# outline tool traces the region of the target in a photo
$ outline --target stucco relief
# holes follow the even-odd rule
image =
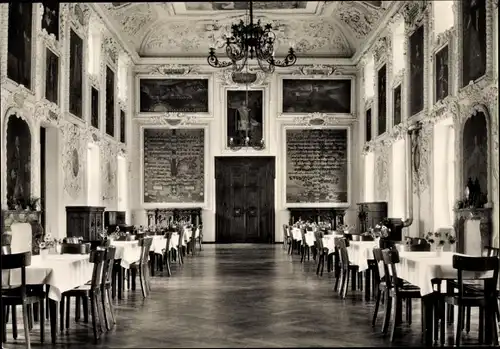
[[[335,12],[341,21],[347,25],[354,34],[357,39],[363,39],[368,35],[375,26],[377,21],[381,18],[383,11],[363,4],[361,2],[351,1],[341,1],[339,4]]]
[[[235,86],[241,84],[234,81],[233,76],[234,71],[231,69],[225,69],[215,74],[216,82],[223,86]],[[254,71],[251,69],[249,69],[249,74],[253,74],[255,77],[255,81],[248,83],[249,88],[250,87],[264,86],[268,85],[271,79],[271,75],[267,74],[262,71],[258,69]]]
[[[413,183],[413,190],[415,194],[419,195],[429,188],[432,168],[431,156],[432,152],[432,131],[433,129],[430,124],[425,124],[419,132],[417,146],[412,149],[413,155],[413,163],[412,165],[413,169],[412,173]]]
[[[116,151],[115,147],[111,144],[107,142],[103,141],[100,147],[100,172],[102,176],[101,184],[101,188],[102,198],[106,203],[111,203],[116,197],[116,172],[117,168],[116,157]]]
[[[137,116],[132,119],[140,125],[160,125],[174,127],[188,125],[205,124],[207,120],[202,120],[199,116],[186,114],[182,113],[173,112],[171,113],[156,114],[151,116]]]
[[[322,126],[350,125],[355,122],[356,118],[355,115],[339,116],[333,116],[329,114],[319,113],[312,113],[303,116],[299,116],[291,117],[290,123],[290,124],[294,125],[309,126],[315,127]],[[285,120],[290,118],[286,116],[281,116],[281,118]]]
[[[63,162],[64,184],[64,189],[67,194],[74,199],[77,199],[83,188],[83,171],[85,148],[81,139],[82,135],[80,127],[70,122],[66,122],[61,128],[62,129],[63,145]]]
[[[224,36],[231,32],[230,28],[234,21],[233,17],[219,22],[210,20],[188,21],[171,21],[157,26],[146,35],[141,45],[139,54],[149,56],[172,55],[195,56],[202,54],[207,54],[211,46],[220,47],[225,41]],[[309,55],[320,54],[327,54],[331,56],[350,56],[353,52],[348,41],[334,23],[324,20],[308,20],[280,22],[276,20],[262,18],[263,21],[272,23],[278,45],[277,55],[285,54],[291,41],[295,42],[295,49],[297,53],[305,53]]]
[[[391,148],[387,146],[383,146],[378,148],[375,152],[375,185],[376,199],[379,201],[389,201],[390,197],[389,192],[389,151]]]

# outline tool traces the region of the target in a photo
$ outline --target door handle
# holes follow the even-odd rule
[[[248,216],[252,217],[256,217],[257,215],[257,208],[255,207],[250,207],[247,211]]]
[[[235,208],[233,214],[234,217],[240,217],[244,214],[244,210],[243,210],[240,208]]]

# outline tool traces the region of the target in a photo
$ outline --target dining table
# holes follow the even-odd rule
[[[61,298],[63,293],[85,284],[92,279],[93,265],[90,261],[90,254],[48,254],[46,255],[33,255],[31,258],[31,264],[26,269],[26,284],[33,285],[48,285],[48,305],[50,317],[50,323],[52,343],[56,343],[57,335],[57,305]],[[11,270],[2,270],[2,286],[16,286],[21,284],[21,269],[13,269]]]

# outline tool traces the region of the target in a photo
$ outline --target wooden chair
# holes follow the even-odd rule
[[[455,345],[460,346],[462,332],[464,328],[464,315],[466,308],[476,307],[479,308],[479,342],[482,344],[484,340],[484,329],[489,330],[486,340],[488,345],[498,345],[498,332],[495,314],[495,310],[498,306],[497,299],[497,288],[499,265],[499,258],[495,256],[481,257],[474,257],[455,255],[453,257],[453,266],[457,271],[458,275],[457,282],[458,293],[445,295],[445,301],[447,305],[458,306],[458,319]],[[471,285],[464,283],[465,279],[483,283],[480,287],[471,288]],[[441,329],[441,335],[444,339],[444,326]]]
[[[283,224],[282,226],[283,232],[283,249],[287,250],[288,244],[288,240],[289,236],[288,231],[288,226],[287,224]]]
[[[342,299],[346,298],[348,286],[350,279],[351,279],[352,288],[353,292],[356,288],[357,273],[359,272],[359,266],[352,264],[349,259],[346,242],[347,243],[346,238],[340,237],[335,239],[335,245],[338,249],[340,264],[340,277],[341,281],[339,293]]]
[[[165,249],[162,250],[163,254],[163,265],[165,265],[167,269],[167,276],[171,277],[171,266],[170,268],[171,253],[172,245],[171,247],[172,239],[172,232],[167,232],[165,235],[166,240],[166,244]]]
[[[389,320],[391,324],[390,337],[391,342],[394,341],[394,337],[397,326],[402,322],[402,304],[404,300],[421,299],[421,295],[420,288],[408,283],[404,283],[398,278],[395,264],[399,263],[399,252],[395,249],[384,249],[382,250],[384,265],[384,270],[386,281],[387,290],[386,307],[382,332],[386,333],[388,328]],[[392,312],[392,320],[390,320],[391,314],[391,308],[395,308]],[[411,318],[407,316],[407,320],[411,320]]]
[[[374,248],[373,253],[374,259],[372,260],[374,264],[372,268],[375,287],[376,287],[376,300],[374,312],[372,320],[372,327],[375,327],[379,309],[380,303],[386,295],[387,287],[385,279],[385,275],[383,265],[384,263],[382,251],[380,248]]]
[[[132,281],[135,285],[135,278],[138,270],[142,294],[145,299],[149,294],[150,290],[149,275],[150,277],[149,268],[149,253],[152,243],[152,238],[150,237],[148,238],[143,238],[139,241],[139,245],[141,248],[140,257],[139,261],[131,264],[130,269],[132,276]]]
[[[113,246],[109,246],[104,248],[106,252],[103,265],[103,269],[101,291],[101,297],[103,306],[104,314],[104,318],[107,331],[111,330],[116,322],[112,300],[111,288],[112,280],[112,275],[114,262],[114,258],[116,253],[116,248]]]
[[[11,247],[12,235],[3,233],[1,236],[1,253],[2,255],[7,254],[11,254]]]
[[[13,285],[7,288],[1,288],[1,306],[2,310],[1,319],[2,323],[3,343],[6,342],[6,319],[5,314],[9,306],[13,308],[18,305],[22,305],[23,323],[26,344],[26,348],[31,349],[29,316],[28,311],[29,306],[35,304],[39,304],[40,318],[40,337],[41,343],[44,343],[45,318],[44,315],[44,302],[46,295],[42,288],[34,287],[35,288],[27,287],[26,282],[26,267],[31,265],[31,252],[25,252],[13,254],[1,255],[1,261],[2,271],[7,270],[11,271],[16,269],[20,269],[21,275],[21,285]],[[12,314],[13,329],[13,333],[15,340],[17,337],[17,327],[15,314]]]
[[[323,242],[323,238],[324,234],[323,232],[318,230],[314,232],[315,237],[315,241],[317,253],[317,262],[318,262],[316,271],[316,275],[318,275],[323,276],[325,258],[326,260],[328,257],[328,249],[324,247]]]
[[[307,232],[305,228],[301,229],[301,235],[302,239],[301,244],[301,263],[302,263],[306,254],[307,254],[307,259],[310,260],[310,257],[311,247],[308,243],[306,239],[306,234]]]
[[[101,334],[104,330],[104,312],[101,293],[103,282],[103,272],[104,262],[106,254],[106,250],[94,250],[90,252],[90,262],[93,263],[93,271],[90,283],[85,284],[71,290],[62,293],[60,305],[61,327],[61,331],[63,331],[64,312],[62,310],[66,305],[66,329],[69,329],[69,317],[70,301],[71,297],[78,298],[83,298],[88,302],[90,299],[90,304],[94,342],[98,342]]]

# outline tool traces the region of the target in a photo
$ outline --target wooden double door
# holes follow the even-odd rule
[[[275,219],[274,198],[275,157],[215,157],[216,194],[216,242],[221,243],[270,243],[274,242]]]

